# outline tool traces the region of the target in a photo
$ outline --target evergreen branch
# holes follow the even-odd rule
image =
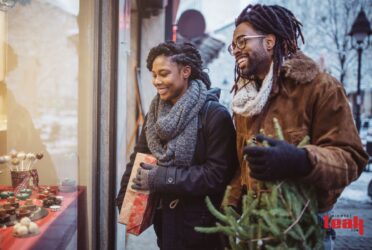
[[[229,220],[228,220],[227,216],[224,215],[215,208],[211,201],[209,197],[207,196],[205,199],[206,204],[210,212],[218,219],[223,222],[227,224],[229,224]]]
[[[301,147],[299,148],[306,146],[304,145],[308,145],[310,142],[310,137],[307,135],[306,135],[297,146],[297,147]]]
[[[228,236],[231,250],[261,249],[262,247],[266,249],[319,249],[322,244],[319,244],[324,236],[321,231],[317,219],[317,204],[314,195],[314,190],[308,187],[289,180],[285,180],[280,182],[257,182],[257,196],[250,187],[247,194],[242,197],[242,214],[240,215],[233,209],[227,205],[227,199],[231,187],[227,187],[222,205],[223,213],[216,209],[209,198],[210,197],[206,197],[206,203],[209,210],[221,223],[216,223],[215,227],[208,228],[196,227],[195,230],[199,232],[210,233],[222,233]],[[274,117],[274,128],[277,139],[284,140],[283,132],[278,120]],[[247,145],[262,147],[268,146],[266,141],[257,144],[254,141],[248,140]],[[298,148],[308,144],[311,139],[306,135],[298,145]],[[264,134],[263,130],[259,131]]]
[[[300,220],[306,209],[310,202],[310,200],[308,200],[306,204],[305,205],[305,206],[301,212],[301,213],[297,218],[284,232],[284,234],[287,234]]]
[[[215,227],[194,227],[194,230],[201,233],[205,233],[209,234],[216,233],[223,233],[227,235],[233,236],[237,235],[235,233],[230,227],[226,226],[222,226],[222,225],[217,223],[217,226]]]
[[[281,140],[285,140],[282,130],[282,129],[277,118],[275,116],[273,119],[275,131],[275,136],[276,134],[277,139]]]

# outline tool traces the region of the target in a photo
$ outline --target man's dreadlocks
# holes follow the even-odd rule
[[[259,33],[266,34],[272,34],[276,36],[276,41],[273,54],[273,85],[278,82],[281,67],[284,59],[288,58],[298,50],[298,45],[297,40],[300,36],[303,44],[304,42],[304,38],[301,29],[302,24],[296,18],[291,11],[283,7],[276,5],[265,5],[258,4],[254,5],[248,5],[239,15],[235,22],[236,27],[243,22],[249,22]],[[241,76],[239,68],[236,65],[235,70],[235,82],[237,83]]]

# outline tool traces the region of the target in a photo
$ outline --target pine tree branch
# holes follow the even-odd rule
[[[284,232],[284,234],[287,234],[300,220],[306,209],[310,202],[310,200],[308,200],[306,204],[305,205],[305,206],[298,217]]]

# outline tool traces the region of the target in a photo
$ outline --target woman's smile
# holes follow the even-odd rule
[[[163,95],[167,94],[168,90],[168,88],[166,87],[157,87],[157,91],[159,95]]]

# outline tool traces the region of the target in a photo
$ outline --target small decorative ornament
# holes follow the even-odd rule
[[[9,197],[14,196],[14,193],[11,191],[4,191],[0,193],[0,198],[3,199],[7,199]]]
[[[48,208],[49,206],[49,208],[53,206],[53,205],[57,205],[60,206],[62,202],[62,200],[58,198],[53,195],[48,195],[45,199],[44,198],[42,203],[44,208],[45,207]]]
[[[44,153],[38,153],[37,152],[36,157],[38,160],[42,159],[44,155],[42,154]]]
[[[257,241],[257,244],[260,248],[263,244],[263,241],[261,239]]]
[[[17,158],[21,161],[25,159],[26,159],[26,155],[25,152],[21,152],[23,151],[19,152],[17,155]]]
[[[21,193],[26,193],[30,195],[32,194],[32,189],[27,189],[29,188],[25,189],[21,189],[20,192]]]
[[[28,233],[28,228],[26,226],[22,225],[21,225],[17,228],[16,235],[22,236],[26,236]]]
[[[60,192],[67,193],[76,191],[76,181],[71,179],[64,179],[59,187]]]
[[[29,226],[30,222],[31,222],[30,218],[26,217],[22,218],[20,221],[21,225],[28,226]]]
[[[34,222],[30,222],[29,227],[28,229],[31,234],[34,234],[39,232],[39,229],[36,223]]]
[[[34,222],[31,221],[29,217],[24,217],[19,221],[21,222],[16,223],[13,228],[13,235],[16,237],[26,237],[33,236],[39,233],[40,231],[38,225]]]
[[[21,200],[25,200],[29,198],[30,196],[30,194],[26,193],[20,193],[16,195],[17,198]]]
[[[26,156],[27,159],[31,160],[35,160],[36,158],[35,154],[31,153],[28,153]]]
[[[11,164],[16,166],[19,165],[20,161],[18,160],[20,159],[14,158],[11,160]]]
[[[13,149],[14,150],[11,150],[9,154],[12,159],[17,158],[17,151]]]
[[[51,211],[56,212],[60,210],[61,206],[57,205],[53,205],[51,206],[50,207]]]
[[[1,208],[0,209],[0,223],[3,224],[4,224],[10,221],[10,216],[6,211],[5,209]]]
[[[29,210],[31,211],[35,211],[37,208],[37,207],[34,203],[32,199],[27,199],[25,202],[23,207],[24,207]]]
[[[20,207],[19,206],[19,201],[13,196],[11,196],[7,198],[7,202],[12,206],[16,208]]]
[[[62,200],[60,201],[62,202],[64,198],[63,196],[56,196],[56,199]]]
[[[31,211],[25,207],[20,207],[16,212],[17,218],[21,218],[20,219],[27,217],[31,215]],[[26,221],[25,223],[27,223]]]
[[[11,206],[11,205],[10,203],[6,203],[3,205],[3,209],[7,212],[6,213],[10,215],[14,215],[15,213],[15,207]]]

